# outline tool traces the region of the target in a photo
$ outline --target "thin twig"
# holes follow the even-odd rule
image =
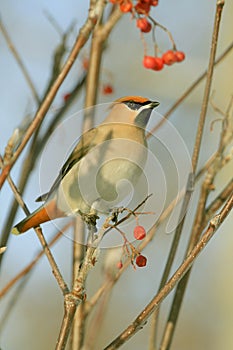
[[[113,350],[118,349],[122,345],[126,343],[135,333],[142,329],[148,319],[154,311],[161,303],[167,296],[190,268],[200,253],[201,253],[215,233],[227,217],[232,209],[233,205],[233,192],[219,214],[213,217],[209,224],[200,241],[196,245],[189,255],[180,266],[168,281],[165,285],[151,301],[128,327],[103,350]]]
[[[33,139],[30,148],[24,161],[19,182],[19,187],[22,193],[23,193],[27,183],[28,178],[33,168],[36,163],[35,161],[44,145],[44,143],[52,130],[55,126],[55,122],[57,123],[60,118],[64,112],[66,108],[63,108],[62,111],[55,116],[49,125],[48,129],[43,138],[38,142],[38,137],[40,128],[42,124],[43,118],[38,121]],[[53,68],[49,83],[44,95],[42,106],[47,99],[47,94],[52,84],[56,79],[59,75],[62,59],[65,52],[65,48],[66,38],[69,33],[69,29],[63,36],[61,45],[59,45],[54,54]],[[15,217],[18,207],[17,201],[13,200],[9,213],[8,217],[4,226],[3,234],[1,238],[1,244],[6,246],[10,233],[9,228],[11,227]],[[4,177],[8,172],[10,168],[8,168],[12,160],[15,156],[15,153],[12,158],[2,167],[2,173],[0,176],[0,188],[1,186],[1,179],[5,182]],[[85,73],[84,76],[74,89],[74,94],[80,91],[81,86],[85,80]],[[0,267],[2,260],[2,255],[0,258]]]
[[[109,218],[108,217],[92,243],[88,245],[81,265],[79,269],[76,273],[76,277],[75,279],[73,288],[71,292],[65,296],[65,310],[62,323],[60,333],[57,342],[56,350],[64,349],[65,345],[66,345],[70,329],[75,315],[76,309],[86,298],[85,289],[85,283],[89,272],[94,266],[96,262],[98,253],[98,247],[104,235],[108,232],[113,228],[126,220],[138,210],[145,202],[150,196],[147,196],[137,207],[120,220],[114,225],[109,228],[108,227]],[[85,318],[87,315],[87,309],[85,309]],[[89,307],[88,311],[90,312],[91,308]]]
[[[94,316],[91,320],[89,325],[88,326],[88,336],[85,342],[85,350],[90,350],[95,348],[95,345],[100,334],[99,330],[103,327],[102,326],[106,312],[110,300],[111,294],[111,290],[105,290],[103,294],[99,300],[98,303],[97,309]],[[106,279],[111,281],[111,277],[107,276],[106,275]]]
[[[175,232],[171,247],[165,268],[162,277],[159,288],[159,291],[165,283],[168,278],[175,256],[178,247],[182,232],[191,195],[194,188],[194,180],[197,167],[203,133],[204,125],[206,118],[207,109],[209,98],[214,66],[219,28],[220,21],[222,9],[222,4],[221,6],[217,5],[213,35],[212,36],[212,42],[209,63],[207,73],[207,78],[199,120],[193,152],[192,159],[192,169],[189,175],[185,194],[179,218],[179,222]],[[157,332],[158,316],[158,310],[156,310],[152,323],[152,327],[150,341],[150,346],[151,350],[154,348],[156,339]]]
[[[36,89],[30,76],[25,65],[24,65],[23,61],[20,56],[7,31],[3,23],[1,17],[0,20],[0,29],[6,41],[8,46],[12,53],[22,72],[28,85],[30,88],[33,96],[37,104],[41,103],[40,102],[40,99],[37,93]]]
[[[185,192],[184,188],[179,194],[179,196],[173,199],[168,206],[163,212],[157,222],[156,221],[147,234],[145,239],[136,247],[137,251],[140,252],[153,240],[155,234],[160,226],[166,219],[171,213],[177,203],[183,198]],[[98,301],[101,297],[104,292],[108,290],[113,288],[113,287],[123,274],[126,269],[127,269],[131,262],[129,257],[124,263],[123,267],[119,271],[114,277],[111,281],[106,281],[96,292],[91,299],[86,302],[86,313],[89,313],[89,308],[95,306]],[[215,214],[223,204],[233,191],[233,178],[225,187],[222,191],[211,203],[207,208],[206,213],[206,219],[209,219],[203,223],[203,229],[205,228],[209,221]]]
[[[53,273],[56,279],[61,290],[64,295],[68,293],[69,290],[60,272],[55,260],[47,243],[40,227],[38,227],[34,229],[40,241],[42,246],[51,266],[52,270]],[[19,204],[23,209],[26,215],[29,215],[30,213],[19,192],[16,186],[10,176],[9,174],[8,177],[8,181],[10,185],[15,197]],[[2,162],[2,158],[0,156],[0,163]]]
[[[85,242],[84,237],[85,239],[85,225],[81,217],[77,217],[75,221],[74,231],[73,236],[73,249],[72,280],[72,289],[74,288],[75,280],[78,271],[83,260],[86,249]],[[75,315],[72,327],[71,335],[70,340],[70,349],[81,349],[84,339],[84,327],[83,325],[85,317],[84,310],[85,301],[82,303],[80,303]]]
[[[218,0],[216,4],[216,10],[212,40],[209,62],[207,73],[207,78],[204,93],[201,111],[197,130],[195,143],[193,152],[192,161],[193,173],[195,174],[197,167],[198,162],[204,127],[207,111],[214,68],[214,64],[217,46],[222,11],[223,9],[224,1],[220,1]],[[166,326],[161,343],[160,350],[168,350],[171,344],[178,316],[186,285],[185,278],[177,285],[176,293],[172,304],[171,309]],[[201,206],[199,204],[200,212],[201,212],[205,205],[205,201],[203,201]],[[198,229],[200,228],[198,225]]]
[[[109,20],[102,27],[100,23],[102,13],[105,3],[104,1],[100,3],[101,5],[97,23],[94,30],[91,51],[89,67],[87,78],[86,96],[85,103],[85,107],[89,107],[95,105],[97,96],[100,64],[104,46],[104,42],[110,33],[117,21],[120,17],[119,13],[119,9],[115,9],[111,14]],[[96,248],[88,247],[85,256],[80,252],[81,246],[79,246],[76,252],[77,255],[83,256],[83,262],[78,274],[74,282],[72,293],[74,295],[85,290],[85,283],[89,269],[93,266],[93,258]],[[60,334],[57,343],[57,349],[61,349],[65,346],[75,314],[76,307],[83,303],[76,300],[71,308],[69,303],[65,303],[65,315],[64,315]],[[73,334],[71,339],[72,349],[77,348],[77,343],[80,348],[84,340],[83,336],[84,332],[84,325],[85,317],[81,320],[76,317],[74,326],[73,327]],[[83,126],[83,131],[89,130],[93,125],[92,113],[85,115]],[[73,272],[77,274],[76,267],[80,264],[77,260]],[[79,316],[84,314],[81,309]],[[79,229],[76,234],[80,235]],[[76,327],[77,323],[79,327]],[[76,257],[74,257],[75,261]]]
[[[21,294],[23,291],[29,278],[29,275],[25,275],[19,282],[19,283],[11,294],[9,299],[6,300],[6,306],[3,312],[1,312],[0,329],[0,333],[2,334],[12,311],[14,310],[15,306],[19,299]]]
[[[160,290],[165,284],[169,276],[175,257],[178,247],[180,240],[186,214],[187,210],[194,188],[194,174],[190,172],[182,204],[182,208],[181,208],[177,227],[175,231],[174,237],[172,243],[167,260],[163,273],[158,290]],[[156,309],[152,319],[151,325],[150,344],[150,350],[154,349],[157,336],[158,325],[158,321],[159,309]]]
[[[44,250],[40,251],[30,263],[24,268],[13,278],[4,286],[0,292],[0,298],[4,297],[9,290],[23,277],[29,273],[38,262],[44,255]],[[58,232],[54,236],[48,244],[49,247],[52,247],[57,241],[71,225],[70,223],[66,225]]]
[[[154,134],[166,121],[172,114],[181,104],[195,89],[204,79],[207,75],[207,71],[204,71],[186,90],[175,102],[169,109],[168,111],[164,113],[163,118],[162,120],[155,125],[147,135],[148,138]],[[216,66],[230,53],[233,48],[233,43],[232,41],[229,45],[215,61],[213,66]]]
[[[36,162],[36,160],[39,156],[48,138],[51,134],[64,114],[67,110],[71,104],[81,91],[81,89],[85,82],[86,74],[83,74],[82,78],[78,81],[76,85],[72,91],[69,99],[62,107],[54,116],[49,123],[47,129],[42,136],[38,137],[39,138],[34,137],[32,143],[24,160],[20,173],[20,177],[18,187],[22,196],[28,181],[28,178],[32,171]],[[18,203],[14,198],[11,204],[9,212],[2,230],[1,244],[6,246],[10,232],[10,228],[12,227],[18,207]],[[0,256],[0,267],[2,261]]]
[[[175,40],[173,38],[172,34],[166,27],[159,23],[155,20],[154,19],[153,17],[149,16],[148,17],[154,25],[155,26],[157,26],[167,33],[168,36],[172,44],[172,49],[176,51],[176,47]]]
[[[202,232],[204,228],[205,228],[210,219],[219,208],[223,205],[226,200],[230,195],[233,190],[233,177],[229,182],[224,188],[218,195],[206,208],[205,215],[201,229]]]
[[[66,61],[61,71],[48,92],[46,97],[40,106],[36,114],[34,119],[26,132],[22,141],[11,160],[3,169],[0,175],[0,189],[1,189],[11,169],[26,145],[34,132],[38,126],[44,118],[55,97],[57,92],[70,70],[73,64],[81,49],[87,41],[94,27],[99,16],[102,12],[101,8],[102,6],[102,2],[98,2],[93,8],[90,8],[89,15],[85,23],[81,29],[74,45],[69,56]]]
[[[67,295],[69,293],[69,289],[63,278],[55,260],[48,245],[42,232],[41,228],[37,227],[39,228],[35,228],[36,233],[39,240],[43,248],[47,258],[49,262],[52,269],[52,271],[63,294],[63,295]]]
[[[211,49],[209,63],[207,71],[207,78],[204,93],[202,105],[199,122],[197,131],[195,144],[192,159],[192,163],[193,171],[195,174],[197,166],[200,150],[202,138],[207,111],[210,93],[211,87],[214,68],[214,65],[217,47],[220,24],[222,12],[225,1],[217,0],[216,9],[214,28],[212,39]]]
[[[207,199],[209,194],[213,188],[214,179],[223,165],[222,158],[223,160],[223,153],[229,142],[232,138],[232,130],[230,127],[230,114],[229,116],[230,109],[228,109],[228,114],[226,114],[224,119],[222,122],[222,130],[218,150],[215,159],[211,165],[207,172],[204,180],[202,184],[201,191],[199,196],[198,205],[196,212],[192,230],[187,249],[186,255],[188,255],[200,238],[203,229],[208,221],[211,214],[215,208],[216,205],[219,206],[223,203],[221,198],[225,198],[225,194],[229,194],[229,190],[233,191],[232,190],[233,184],[232,185],[233,180],[232,179],[225,188],[210,206],[206,208]],[[177,286],[177,290],[174,297],[168,320],[167,326],[165,330],[162,344],[160,349],[167,349],[167,347],[171,338],[172,332],[174,332],[175,325],[178,317],[178,311],[184,296],[185,290],[187,286],[189,280],[191,269],[190,269]]]
[[[87,108],[96,105],[97,94],[99,82],[100,62],[101,64],[103,49],[103,42],[98,39],[98,32],[100,25],[99,20],[94,29],[91,44],[91,48],[89,62],[89,68],[87,73],[85,103],[85,111],[82,126],[82,133],[84,133],[91,129],[94,125],[94,114],[92,109],[90,114],[89,112],[91,109]],[[84,244],[85,227],[81,217],[76,219],[76,223],[74,232],[73,253],[73,291],[75,288],[75,282],[81,263],[84,259],[86,248]],[[72,328],[70,343],[71,350],[79,349],[83,346],[84,342],[85,326],[86,316],[84,311],[85,307],[85,300],[79,306],[74,318]],[[80,239],[83,244],[76,244]],[[85,285],[83,285],[83,289],[85,289]]]
[[[94,116],[93,110],[90,114],[87,108],[95,105],[96,104],[99,81],[100,67],[102,59],[102,55],[104,50],[104,43],[116,23],[122,15],[117,7],[115,8],[104,25],[99,20],[93,32],[89,64],[89,66],[86,83],[86,89],[85,108],[86,112],[84,118],[82,129],[84,133],[94,126],[94,122],[93,118]],[[85,309],[85,301],[80,303],[73,322],[71,341],[71,348],[74,349],[81,348],[84,342],[85,319],[86,320],[84,309]],[[78,227],[76,227],[74,239],[74,247],[75,245],[73,260],[75,262],[73,266],[73,278],[74,282],[73,287],[73,292],[78,288],[75,284],[75,278],[81,262],[84,260],[85,246],[76,244],[75,241],[81,237],[84,237],[84,225],[81,224],[81,219],[78,219]],[[85,284],[81,287],[85,290]],[[91,249],[89,246],[87,249]],[[88,251],[86,253],[87,256]]]

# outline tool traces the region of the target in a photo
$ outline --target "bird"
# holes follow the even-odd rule
[[[160,104],[156,101],[152,101],[147,98],[139,96],[126,96],[118,99],[111,103],[107,116],[103,122],[96,127],[92,128],[82,135],[79,141],[62,167],[57,177],[50,190],[36,199],[37,202],[44,202],[41,206],[12,228],[12,233],[18,235],[38,226],[42,223],[66,216],[79,215],[88,223],[92,222],[94,226],[100,215],[108,215],[127,195],[129,191],[129,184],[134,187],[140,177],[146,161],[147,153],[147,144],[146,140],[145,129],[153,109]]]

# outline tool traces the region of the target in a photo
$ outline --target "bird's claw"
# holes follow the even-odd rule
[[[122,206],[120,207],[115,207],[110,210],[111,216],[110,218],[115,224],[118,220],[119,213],[120,215],[125,209],[126,208]]]
[[[98,231],[97,230],[96,225],[96,223],[99,218],[99,216],[93,213],[87,214],[80,212],[80,214],[83,220],[87,225],[89,230],[92,230],[93,232],[93,228],[95,229],[94,232]]]

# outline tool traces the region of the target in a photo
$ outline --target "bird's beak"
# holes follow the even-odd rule
[[[146,106],[148,107],[146,108],[153,109],[158,106],[159,106],[160,103],[156,101],[151,101],[151,103]]]

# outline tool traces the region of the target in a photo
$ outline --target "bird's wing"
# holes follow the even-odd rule
[[[60,170],[59,174],[48,193],[43,194],[36,199],[36,202],[44,201],[56,190],[64,176],[69,172],[71,168],[85,156],[91,148],[95,146],[96,144],[95,140],[98,133],[98,128],[93,128],[88,131],[82,135],[80,140],[71,153],[67,160],[62,167],[61,172]]]

